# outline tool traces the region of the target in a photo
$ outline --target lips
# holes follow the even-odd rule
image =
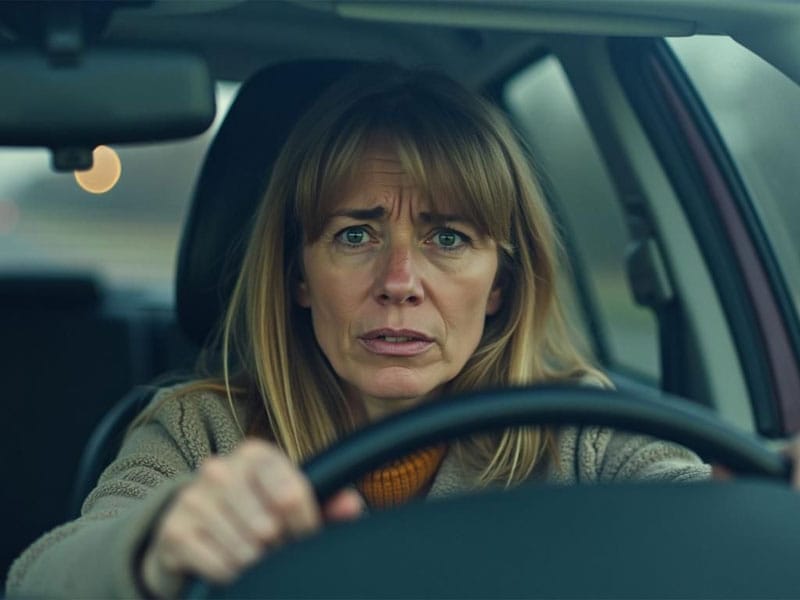
[[[412,341],[410,340],[433,342],[431,338],[420,332],[408,329],[398,329],[384,328],[371,331],[361,336],[361,339],[385,339],[388,341]]]
[[[360,336],[358,341],[369,351],[375,354],[393,356],[414,356],[424,353],[433,345],[434,340],[422,332],[406,329],[396,329],[384,328],[370,331]]]

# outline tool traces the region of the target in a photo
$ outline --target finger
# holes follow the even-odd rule
[[[184,567],[184,571],[190,572],[215,583],[227,583],[236,578],[243,569],[244,565],[237,565],[231,562],[227,556],[220,548],[217,542],[203,532],[197,531],[190,543],[185,545],[182,550],[180,560]]]
[[[320,526],[321,518],[319,507],[310,485],[307,480],[294,465],[282,456],[273,459],[258,472],[257,481],[262,494],[269,508],[282,524],[285,532],[294,537],[303,535],[315,530]]]
[[[793,488],[800,489],[800,438],[796,437],[784,450],[783,452],[789,459],[791,463],[791,484]]]
[[[189,531],[203,531],[209,537],[213,539],[234,564],[241,564],[251,561],[259,553],[259,545],[254,536],[245,534],[237,525],[235,520],[226,509],[226,495],[236,494],[237,488],[247,487],[243,483],[238,484],[230,466],[220,461],[207,461],[201,468],[202,472],[201,479],[181,494],[178,507],[183,528]],[[173,517],[172,522],[177,522]]]
[[[350,489],[345,489],[333,496],[323,507],[323,514],[325,519],[329,521],[339,521],[354,520],[363,514],[365,507],[365,503],[362,497],[357,491]]]
[[[238,498],[235,507],[239,518],[247,522],[247,526],[257,532],[257,537],[266,545],[274,547],[279,545],[290,530],[290,525],[280,510],[271,500],[272,488],[280,485],[279,479],[283,477],[291,477],[297,470],[277,446],[257,439],[249,439],[242,443],[231,458],[241,470],[253,495],[242,499],[243,503],[239,505]]]
[[[266,504],[261,500],[256,480],[256,472],[262,462],[270,457],[271,453],[280,451],[265,442],[258,440],[247,440],[239,446],[233,454],[215,461],[207,460],[201,467],[205,481],[212,486],[212,492],[219,497],[220,508],[240,534],[256,545],[262,546],[276,543],[281,535],[280,523],[271,514]]]
[[[780,452],[787,460],[790,471],[790,478],[789,476],[790,485],[795,489],[800,489],[800,436],[796,436],[787,445],[780,449]]]
[[[718,463],[712,463],[712,479],[719,481],[727,481],[732,480],[734,476],[731,470],[724,466]]]
[[[242,529],[237,526],[229,511],[225,509],[223,504],[209,506],[208,510],[196,514],[195,526],[202,535],[212,540],[230,563],[236,566],[247,564],[255,560],[261,553],[261,546],[254,537],[243,534]]]
[[[283,533],[280,523],[258,496],[257,484],[255,475],[248,477],[243,490],[236,490],[231,494],[226,494],[223,500],[222,509],[240,533],[254,544],[261,547],[277,545],[280,541]]]
[[[200,531],[195,528],[190,518],[180,517],[166,521],[163,525],[153,549],[155,560],[166,572],[178,575],[188,573],[195,573],[203,577],[217,581],[225,581],[236,575],[236,568],[219,549],[218,545]]]

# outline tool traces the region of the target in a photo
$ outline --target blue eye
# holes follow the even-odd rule
[[[360,226],[353,226],[345,229],[338,233],[335,237],[336,240],[346,245],[355,247],[364,245],[369,239],[368,233],[364,227]]]
[[[447,250],[456,250],[463,246],[468,239],[466,236],[454,230],[448,229],[443,229],[436,232],[431,238],[440,249]]]

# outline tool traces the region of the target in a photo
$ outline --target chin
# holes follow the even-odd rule
[[[366,396],[390,400],[410,400],[424,397],[429,395],[432,390],[428,388],[409,385],[367,385],[359,390]]]
[[[393,368],[383,370],[357,386],[363,394],[376,398],[380,398],[396,400],[409,400],[427,397],[436,392],[441,386],[443,382],[431,381],[427,378],[407,369]]]

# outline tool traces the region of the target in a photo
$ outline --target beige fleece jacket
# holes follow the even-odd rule
[[[28,548],[13,564],[6,583],[6,597],[11,598],[29,597],[36,598],[131,598],[141,596],[134,573],[137,557],[160,514],[178,489],[189,481],[204,458],[213,453],[228,454],[242,439],[225,398],[206,392],[196,392],[179,398],[168,397],[158,409],[153,419],[131,432],[115,460],[105,471],[83,505],[82,516],[47,533]],[[550,466],[542,478],[553,483],[601,482],[635,479],[682,482],[708,478],[711,470],[696,455],[682,447],[643,436],[625,434],[601,427],[562,428],[559,433],[559,463]],[[470,478],[453,453],[448,453],[436,477],[428,497],[437,498],[471,490]]]

